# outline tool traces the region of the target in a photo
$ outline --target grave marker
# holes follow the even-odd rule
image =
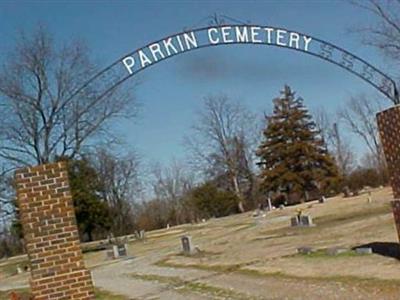
[[[338,255],[344,253],[348,251],[348,249],[344,248],[336,247],[333,247],[326,249],[326,254],[332,256]]]
[[[192,240],[191,236],[186,235],[181,237],[182,248],[183,254],[188,255],[189,255],[193,254],[194,250],[194,248],[192,244]]]
[[[308,227],[315,226],[315,224],[313,224],[312,217],[308,215],[298,215],[296,216],[291,218],[291,226],[294,227]]]
[[[362,247],[360,248],[356,248],[355,250],[357,254],[371,254],[373,253],[372,248],[368,247]]]

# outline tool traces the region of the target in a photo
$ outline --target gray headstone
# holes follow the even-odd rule
[[[181,237],[182,249],[183,253],[186,255],[191,255],[193,252],[194,246],[193,248],[191,236],[186,235]]]
[[[111,245],[111,249],[110,247],[106,252],[107,259],[118,259],[118,258],[127,256],[127,244],[125,243],[126,244]]]
[[[373,253],[372,248],[368,247],[363,247],[365,248],[356,248],[355,250],[357,254],[371,254]]]
[[[327,249],[326,248],[326,253],[329,255],[333,256],[334,255],[338,255],[344,253],[348,251],[348,249],[337,247],[332,247]]]
[[[294,227],[298,226],[300,225],[298,216],[294,216],[296,217],[292,217],[291,220],[291,226]]]
[[[300,226],[307,227],[314,226],[312,219],[312,217],[308,215],[298,215],[296,216],[291,218],[291,226],[293,227]]]
[[[285,206],[284,204],[280,204],[279,207],[280,210],[282,210],[286,207]]]
[[[370,192],[368,192],[368,196],[367,201],[368,203],[372,203],[372,193]]]
[[[347,186],[345,186],[343,190],[344,196],[346,198],[351,196],[351,192],[349,187]]]
[[[326,200],[325,196],[323,196],[319,199],[319,203],[325,203],[326,201]]]
[[[306,246],[301,247],[297,248],[297,252],[300,254],[307,254],[307,255],[312,253],[313,252],[314,252],[313,248]]]
[[[119,258],[119,252],[118,247],[117,245],[113,245],[112,248],[113,255],[114,259]]]
[[[118,256],[121,257],[127,256],[127,244],[122,244],[124,245],[119,245],[118,248]]]
[[[308,215],[301,215],[300,218],[300,225],[303,226],[312,226],[313,224],[312,217]]]

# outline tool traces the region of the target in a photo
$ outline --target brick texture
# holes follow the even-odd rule
[[[385,156],[388,166],[390,174],[390,180],[394,196],[395,199],[400,199],[400,106],[395,106],[377,114],[378,127]],[[392,207],[398,235],[400,241],[400,200],[395,200],[392,203]]]
[[[30,281],[32,293],[35,300],[54,299],[94,299],[94,291],[91,274],[85,267],[81,250],[74,209],[70,191],[66,163],[61,162],[22,169],[16,172],[17,194],[26,247],[31,266],[31,277]]]
[[[396,201],[392,201],[392,207],[395,223],[399,237],[400,240],[400,201],[398,200]]]

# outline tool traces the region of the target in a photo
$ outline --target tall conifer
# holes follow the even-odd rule
[[[325,190],[338,180],[338,175],[337,168],[322,139],[310,114],[303,103],[303,99],[299,97],[295,98],[295,93],[291,91],[290,87],[285,85],[280,97],[273,100],[274,104],[273,114],[265,117],[267,125],[263,133],[264,137],[262,142],[258,149],[257,154],[260,160],[258,164],[261,169],[260,177],[262,182],[261,186],[266,192],[273,191],[283,191],[289,194],[294,193],[300,194],[306,200],[308,200],[308,192],[318,189]]]

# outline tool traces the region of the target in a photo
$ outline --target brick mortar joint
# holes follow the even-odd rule
[[[93,295],[93,285],[91,273],[85,265],[79,241],[79,237],[69,183],[67,162],[59,162],[50,164],[23,168],[15,172],[17,187],[17,200],[21,206],[20,210],[26,241],[28,256],[33,270],[30,280],[33,294],[40,297],[51,294],[43,290],[43,284],[48,281],[57,282],[62,286],[73,288],[67,281],[73,278],[85,285],[85,292],[87,296]],[[49,223],[37,224],[38,228],[32,228],[32,224],[37,223],[36,218],[49,218]],[[73,294],[79,297],[73,299],[93,299],[93,297],[80,297],[81,292],[78,288]],[[64,245],[66,252],[58,253],[60,245]],[[58,221],[56,225],[50,222],[53,218],[53,213]],[[42,191],[42,188],[50,189],[54,192]],[[34,185],[33,189],[27,189],[27,185]],[[57,228],[57,224],[64,224],[63,228]],[[65,253],[72,256],[65,260]],[[55,244],[51,239],[58,240]],[[68,234],[68,236],[58,236]],[[42,254],[37,257],[38,253]]]

